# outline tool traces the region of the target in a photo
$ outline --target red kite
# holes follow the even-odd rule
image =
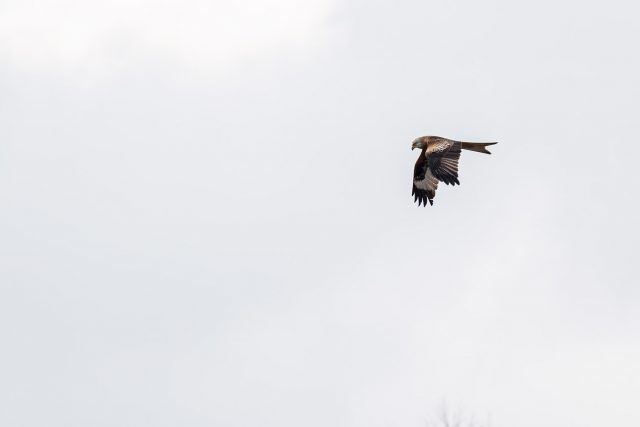
[[[412,195],[414,195],[414,202],[418,201],[419,206],[428,202],[432,205],[438,181],[453,185],[460,184],[458,178],[458,163],[462,149],[483,153],[492,154],[484,147],[496,144],[498,142],[484,143],[473,143],[457,141],[435,136],[424,136],[415,139],[412,144],[412,149],[417,148],[422,150],[414,167],[414,171]]]

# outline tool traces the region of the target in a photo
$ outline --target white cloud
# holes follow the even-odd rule
[[[284,49],[317,45],[323,38],[323,25],[332,8],[332,0],[310,0],[303,2],[292,0],[250,0],[234,1],[174,0],[154,1],[150,0],[72,1],[44,0],[36,2],[9,0],[0,5],[0,60],[22,69],[37,70],[87,71],[92,74],[109,72],[142,59],[168,60],[177,61],[190,68],[206,71],[225,69],[239,60]]]

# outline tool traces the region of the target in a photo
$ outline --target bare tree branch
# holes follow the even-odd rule
[[[452,410],[444,401],[436,411],[435,419],[427,420],[425,422],[425,427],[489,427],[489,423],[483,424],[479,423],[473,415],[466,416],[461,410]]]

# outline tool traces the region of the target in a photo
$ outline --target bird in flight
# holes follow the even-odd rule
[[[432,206],[439,181],[453,185],[460,184],[458,178],[458,163],[462,149],[481,153],[492,154],[485,148],[498,142],[482,143],[474,143],[457,141],[435,136],[424,136],[415,139],[412,144],[412,150],[417,148],[422,150],[416,162],[414,169],[413,185],[412,194],[419,205],[426,205],[428,201]]]

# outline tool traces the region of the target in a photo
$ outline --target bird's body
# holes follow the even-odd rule
[[[453,185],[460,184],[458,178],[458,163],[462,149],[482,153],[491,154],[485,147],[497,143],[473,143],[457,141],[435,136],[425,136],[413,140],[412,149],[417,148],[422,149],[414,167],[413,188],[412,194],[419,205],[424,204],[426,207],[427,201],[432,205],[437,187],[439,181]]]

